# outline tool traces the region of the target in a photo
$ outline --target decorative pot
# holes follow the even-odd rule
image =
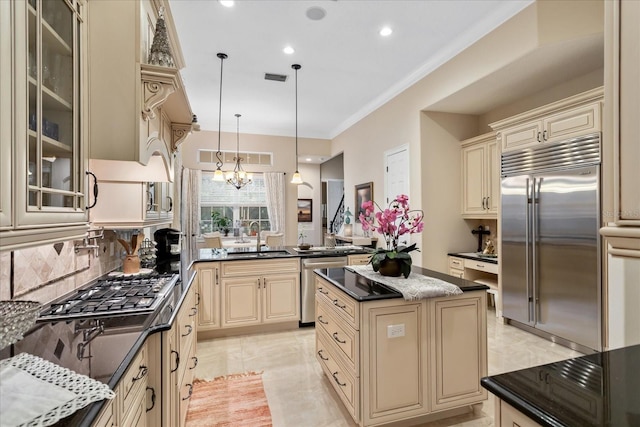
[[[401,275],[400,260],[386,258],[380,262],[379,273],[384,276],[393,277],[397,277]]]
[[[299,249],[304,250],[309,250],[311,248],[311,244],[299,244],[298,247]]]

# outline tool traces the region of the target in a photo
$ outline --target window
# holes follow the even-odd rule
[[[207,172],[203,171],[200,192],[200,234],[216,231],[211,218],[212,212],[218,212],[228,218],[232,219],[233,234],[238,237],[244,233],[251,235],[255,235],[258,229],[263,230],[271,230],[266,205],[266,195],[263,176],[254,172],[252,182],[239,190],[225,182],[213,182],[213,172]]]

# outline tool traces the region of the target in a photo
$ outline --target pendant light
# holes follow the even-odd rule
[[[221,140],[221,117],[222,95],[222,87],[223,65],[224,59],[229,57],[224,53],[218,53],[217,56],[221,60],[220,75],[219,103],[219,115],[218,122],[219,120],[218,137],[218,148],[216,154],[217,161],[216,164],[217,167],[214,173],[213,181],[220,181],[225,181],[224,175],[221,169],[222,165],[223,167],[221,148],[220,150]]]
[[[242,116],[239,114],[235,114],[237,121],[237,144],[236,157],[234,158],[235,164],[234,170],[227,173],[226,178],[226,182],[236,187],[238,190],[248,184],[252,182],[252,174],[244,171],[241,165],[242,159],[239,154],[239,118]]]
[[[297,76],[298,70],[302,67],[298,64],[293,64],[292,67],[295,71],[295,140],[296,150],[295,154],[296,158],[296,169],[291,181],[292,184],[302,184],[303,182],[302,178],[298,170],[298,103],[297,84],[298,80]]]

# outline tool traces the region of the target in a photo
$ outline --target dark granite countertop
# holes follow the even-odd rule
[[[356,254],[362,254],[373,253],[372,249],[368,248],[349,246],[338,246],[330,249],[312,248],[308,250],[301,250],[294,246],[282,246],[278,247],[264,247],[259,251],[254,247],[248,247],[221,249],[214,249],[208,248],[199,250],[198,258],[192,262],[228,261],[265,259],[288,258],[294,257],[303,258],[312,258],[338,256],[344,256]]]
[[[483,378],[480,383],[489,391],[541,425],[555,427],[561,426],[592,427],[640,427],[640,345],[633,346],[575,358],[521,370]]]
[[[78,344],[83,341],[83,333],[78,331],[92,326],[95,319],[78,319],[74,320],[38,323],[26,333],[23,339],[14,344],[3,349],[0,353],[2,359],[24,352],[37,356],[106,384],[113,390],[150,334],[170,329],[177,315],[177,309],[182,303],[193,280],[192,276],[188,283],[178,281],[155,312],[146,314],[137,315],[106,317],[98,319],[104,324],[104,332],[99,335],[86,345],[83,355],[91,357],[78,358]],[[71,415],[58,422],[53,426],[90,426],[106,402],[102,400],[88,405]]]
[[[498,260],[497,255],[486,255],[480,254],[476,252],[461,252],[459,253],[448,253],[449,256],[453,256],[463,258],[470,259],[478,261],[486,262],[494,264],[498,264]]]
[[[402,298],[402,294],[395,290],[382,284],[358,274],[346,268],[330,268],[328,269],[318,269],[314,270],[316,274],[333,284],[353,298],[359,301],[363,301],[396,298]],[[487,286],[456,277],[412,265],[412,272],[432,277],[457,285],[464,292],[489,289]]]

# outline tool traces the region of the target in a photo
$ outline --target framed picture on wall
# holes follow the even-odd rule
[[[298,222],[312,222],[312,199],[298,199],[297,204]]]
[[[364,209],[362,209],[362,203],[368,201],[372,201],[373,193],[373,182],[367,182],[369,183],[360,184],[355,186],[355,204],[356,208],[355,210],[356,222],[360,223],[359,217],[362,212],[364,215]]]

